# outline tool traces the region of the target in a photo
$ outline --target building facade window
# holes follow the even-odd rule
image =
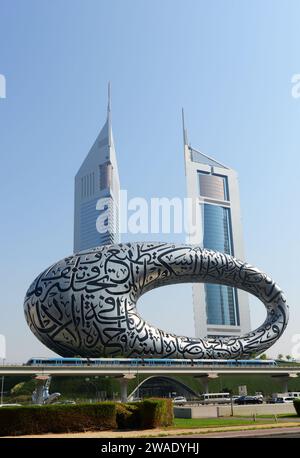
[[[110,187],[112,188],[112,180],[113,168],[111,163],[109,162],[105,162],[107,163],[102,164],[99,166],[100,180],[100,191]]]
[[[229,197],[227,177],[222,175],[214,174],[207,173],[202,171],[198,171],[199,188],[200,196],[204,197],[211,198],[218,200],[229,201]]]
[[[95,191],[95,176],[93,171],[92,173],[88,174],[81,178],[81,198],[86,198],[94,195]]]
[[[203,247],[209,249],[229,254],[234,255],[234,251],[231,224],[231,218],[230,209],[221,206],[209,204],[201,205],[203,236]],[[205,288],[207,315],[207,323],[211,325],[239,325],[238,306],[237,294],[234,288],[223,285],[205,284]]]
[[[211,249],[229,254],[234,255],[234,250],[232,238],[231,217],[230,209],[222,206],[204,203],[202,206],[202,211],[203,239],[203,247],[206,248]]]

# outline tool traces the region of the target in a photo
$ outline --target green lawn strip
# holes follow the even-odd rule
[[[267,423],[263,419],[255,422],[251,419],[233,418],[206,418],[192,419],[188,419],[174,418],[174,425],[167,429],[178,429],[201,428],[206,428],[224,426],[233,426],[254,425],[258,423],[261,424]]]

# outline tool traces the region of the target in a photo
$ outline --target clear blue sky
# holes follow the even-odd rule
[[[51,354],[29,331],[23,317],[23,297],[30,283],[42,269],[73,251],[73,178],[105,119],[107,81],[112,81],[113,127],[122,187],[132,196],[185,196],[180,109],[185,107],[190,141],[194,146],[237,170],[239,174],[244,231],[246,260],[268,272],[285,291],[291,308],[291,321],[285,335],[269,354],[291,353],[290,337],[300,332],[299,287],[299,204],[300,100],[291,97],[291,76],[300,72],[300,1],[252,0],[51,0],[0,0],[0,73],[5,75],[7,83],[7,99],[0,99],[0,127],[1,257],[0,334],[6,335],[9,361],[22,361],[31,356]],[[193,335],[192,301],[190,285],[157,290],[143,298],[140,309],[152,323],[181,334]],[[265,316],[263,305],[252,303],[252,325],[258,325]],[[136,237],[184,241],[183,236]]]

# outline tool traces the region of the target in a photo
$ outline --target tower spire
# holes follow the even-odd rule
[[[112,144],[112,135],[111,110],[111,84],[109,80],[108,85],[108,97],[107,114],[108,132],[109,146],[113,145]]]
[[[111,110],[111,83],[109,80],[108,85],[108,104],[107,109],[108,115],[110,114]]]
[[[184,146],[187,146],[188,145],[187,130],[185,126],[185,119],[184,112],[184,108],[182,108],[182,122],[183,134],[183,138]]]

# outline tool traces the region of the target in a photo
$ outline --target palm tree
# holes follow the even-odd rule
[[[277,359],[281,361],[283,358],[283,354],[278,354]]]
[[[293,358],[289,355],[286,355],[286,360],[289,361]]]

